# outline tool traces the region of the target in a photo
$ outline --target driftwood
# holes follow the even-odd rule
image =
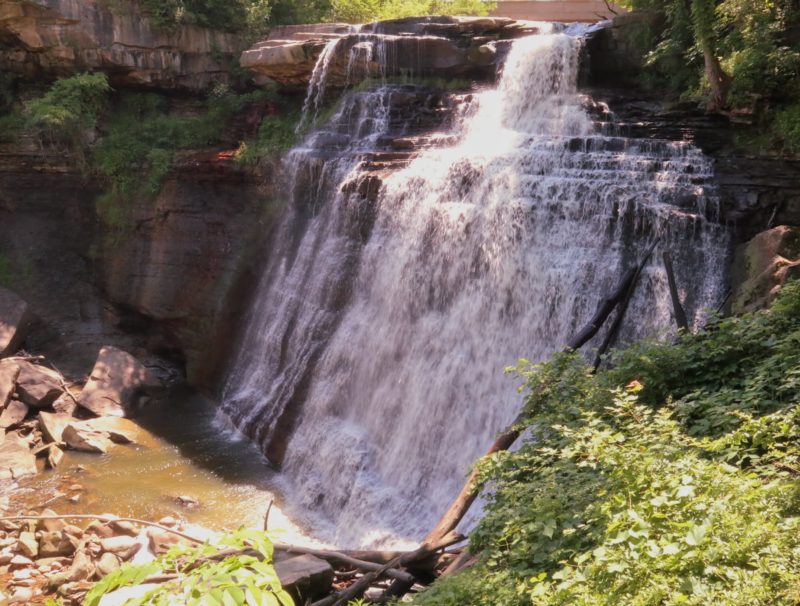
[[[289,545],[281,544],[275,544],[275,550],[291,554],[311,555],[329,562],[347,564],[361,570],[370,572],[381,570],[385,565],[358,559],[340,551],[320,550]],[[413,582],[414,578],[410,573],[395,569],[389,569],[385,571],[385,576],[404,582]]]
[[[646,252],[643,258],[636,269],[633,279],[630,284],[624,298],[620,303],[617,314],[602,343],[597,352],[594,362],[593,370],[596,372],[602,361],[602,357],[614,341],[619,330],[641,274],[659,242],[659,238],[656,238]]]
[[[667,276],[668,282],[676,323],[679,329],[685,330],[689,329],[688,323],[684,309],[681,303],[677,287],[671,256],[668,252],[664,252],[662,256]]]
[[[567,347],[571,350],[577,350],[592,338],[600,329],[619,302],[623,300],[636,276],[636,268],[632,268],[625,272],[625,273],[614,291],[607,297],[601,301],[594,315],[583,329],[568,342]]]
[[[417,549],[399,556],[376,570],[366,574],[344,590],[313,603],[312,606],[339,606],[362,596],[369,587],[389,570],[399,568],[428,558],[437,552],[450,546],[464,541],[465,537],[455,532],[451,532],[437,541],[426,541]]]

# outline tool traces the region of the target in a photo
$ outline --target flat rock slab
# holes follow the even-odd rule
[[[103,431],[91,428],[82,422],[74,422],[67,425],[62,432],[62,441],[70,448],[79,451],[104,454],[107,453],[112,444],[108,434]]]
[[[33,317],[27,303],[13,292],[0,287],[0,357],[8,356],[16,352],[26,335]]]
[[[309,599],[314,599],[325,595],[329,592],[333,582],[334,574],[332,566],[326,561],[311,555],[304,555],[275,562],[275,569],[283,588],[292,594],[299,603],[303,603]]]
[[[49,407],[64,391],[62,384],[62,377],[54,370],[25,361],[18,363],[20,371],[17,381],[17,392],[20,400],[30,406],[41,409]]]
[[[36,460],[26,441],[14,433],[6,435],[4,440],[0,444],[0,479],[16,479],[28,475],[33,475],[37,473]]]
[[[122,350],[110,346],[106,346],[101,349],[90,377],[78,399],[79,405],[99,416],[111,416],[122,417],[130,407],[137,392],[160,385],[137,359]]]
[[[6,429],[14,426],[22,422],[26,417],[30,408],[23,403],[15,400],[12,400],[5,408],[0,416],[0,429]]]
[[[4,408],[11,398],[16,388],[16,383],[20,370],[19,366],[14,362],[10,361],[0,362],[0,409]]]

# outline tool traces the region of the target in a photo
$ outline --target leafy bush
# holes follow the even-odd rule
[[[99,116],[106,106],[109,93],[111,89],[105,74],[94,74],[84,73],[68,78],[57,80],[44,96],[29,101],[25,106],[26,127],[31,130],[45,143],[57,145],[65,145],[77,153],[82,150],[85,131],[95,128]]]
[[[232,535],[224,537],[216,545],[206,544],[201,546],[172,548],[167,554],[148,564],[136,565],[127,564],[105,577],[90,590],[84,601],[84,606],[97,606],[102,596],[121,587],[142,584],[147,577],[156,574],[177,574],[176,579],[160,585],[141,598],[128,600],[126,606],[163,606],[178,603],[194,606],[294,606],[294,602],[287,592],[283,590],[272,563],[273,547],[266,534],[260,531],[242,529]],[[222,548],[251,548],[260,554],[261,558],[249,555],[236,555],[220,560],[207,560]]]
[[[481,554],[477,567],[436,584],[413,601],[419,605],[613,605],[791,605],[800,600],[800,484],[795,480],[800,473],[800,282],[787,285],[771,311],[714,322],[698,335],[684,334],[676,344],[645,343],[612,355],[613,369],[593,375],[580,356],[563,354],[535,367],[523,361],[518,369],[526,381],[527,438],[517,453],[497,453],[480,464],[481,477],[489,491],[485,516],[471,537],[471,550]]]
[[[486,15],[496,4],[482,0],[332,0],[331,7],[331,16],[332,20],[356,23],[360,23],[384,19],[390,19],[415,16],[434,15]]]
[[[244,164],[253,164],[262,158],[269,157],[275,158],[295,145],[299,135],[296,130],[300,115],[297,111],[288,114],[267,116],[261,122],[256,140],[242,142],[236,156],[237,160]]]
[[[795,154],[800,154],[800,103],[786,107],[777,113],[774,125],[774,130],[777,136],[783,143],[784,148],[788,151]]]

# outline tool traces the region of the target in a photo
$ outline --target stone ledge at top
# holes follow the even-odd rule
[[[127,3],[125,12],[113,11],[97,0],[0,0],[0,71],[15,73],[31,78],[65,77],[87,70],[104,71],[115,86],[187,91],[201,91],[216,82],[227,82],[229,75],[225,65],[227,59],[234,58],[241,49],[234,34],[188,25],[177,26],[173,32],[154,27],[143,15],[135,2]]]
[[[390,77],[412,74],[423,77],[451,78],[473,78],[479,80],[491,80],[496,76],[506,41],[539,31],[539,24],[496,17],[421,17],[385,21],[357,26],[342,24],[321,24],[278,27],[266,38],[241,54],[240,65],[289,89],[304,89],[311,79],[317,60],[331,39],[341,40],[332,51],[326,70],[326,86],[338,89],[370,77]],[[384,62],[379,62],[373,49],[378,46]]]

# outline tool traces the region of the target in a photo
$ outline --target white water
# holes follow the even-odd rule
[[[433,524],[462,485],[469,466],[522,406],[515,379],[504,376],[503,369],[523,356],[536,361],[561,348],[656,236],[661,238],[654,260],[666,249],[673,254],[689,315],[697,321],[703,307],[719,304],[727,245],[726,230],[706,219],[715,207],[708,160],[688,144],[601,136],[576,90],[579,40],[562,33],[524,38],[513,43],[498,89],[477,94],[456,127],[457,146],[426,151],[389,179],[375,209],[341,192],[339,185],[355,175],[353,144],[338,147],[347,153],[322,158],[313,139],[289,161],[296,186],[288,216],[263,277],[242,347],[226,388],[224,409],[266,448],[276,434],[293,432],[285,452],[279,448],[287,499],[323,539],[343,547],[419,540]],[[650,262],[626,316],[624,338],[662,332],[671,322],[666,279],[659,263]],[[380,91],[367,101],[383,100],[377,113],[346,124],[370,125],[366,149],[388,128],[387,96]],[[344,111],[358,103],[360,93],[345,98]]]

